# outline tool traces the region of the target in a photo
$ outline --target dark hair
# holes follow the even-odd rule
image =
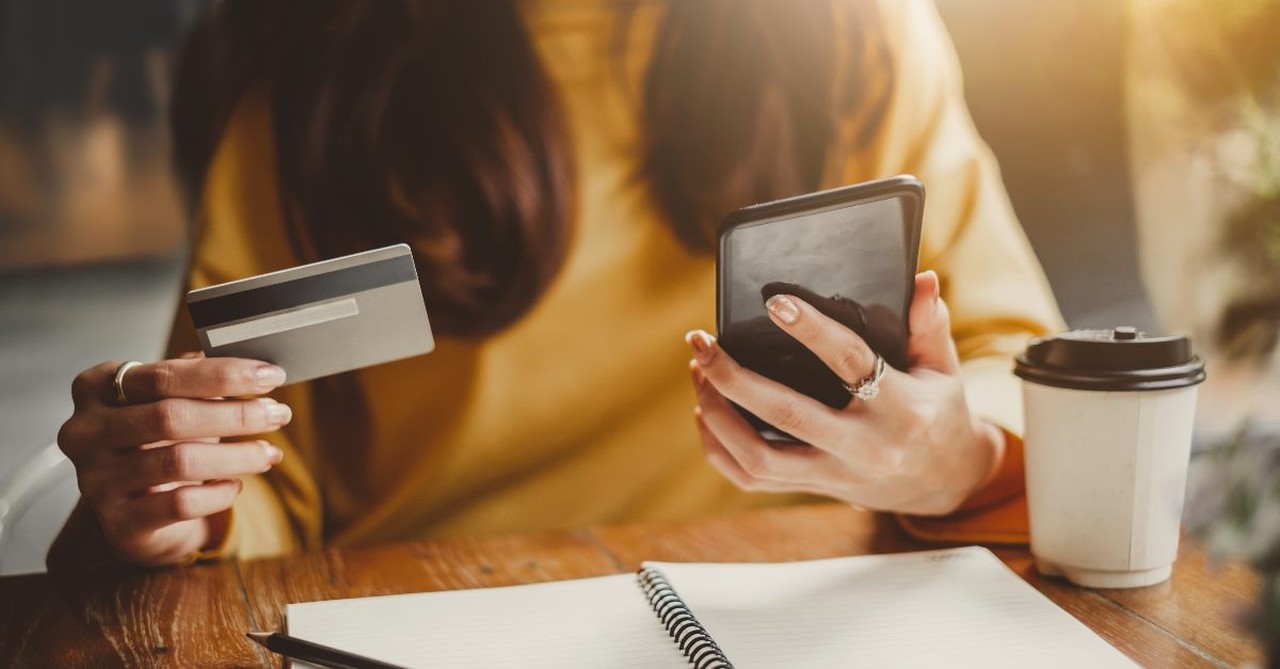
[[[254,85],[268,87],[274,127],[279,188],[294,244],[304,258],[331,256],[404,240],[414,248],[427,304],[437,329],[455,335],[484,335],[500,330],[526,313],[555,276],[564,258],[571,232],[574,181],[570,142],[554,87],[541,66],[514,2],[437,0],[225,0],[195,27],[180,59],[172,111],[176,165],[193,203],[198,199],[214,150],[238,100]],[[819,188],[841,142],[839,123],[860,113],[865,120],[855,145],[869,138],[888,107],[890,63],[871,4],[811,0],[681,0],[670,2],[656,36],[643,91],[644,162],[641,175],[680,241],[693,250],[709,250],[717,219],[737,207]]]

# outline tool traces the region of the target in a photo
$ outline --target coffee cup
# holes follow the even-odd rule
[[[1121,588],[1153,585],[1169,578],[1177,551],[1198,384],[1205,380],[1204,363],[1193,352],[1189,338],[1178,336],[1149,336],[1129,326],[1107,330],[1077,330],[1035,340],[1016,360],[1015,372],[1022,380],[1026,424],[1025,463],[1032,553],[1038,570],[1086,587]]]

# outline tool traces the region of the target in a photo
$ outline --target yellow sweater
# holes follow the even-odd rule
[[[224,554],[254,556],[309,548],[453,534],[529,530],[648,518],[671,518],[783,503],[794,497],[740,493],[705,464],[693,424],[685,330],[714,325],[714,259],[688,253],[674,239],[642,187],[631,180],[640,154],[636,103],[611,51],[615,2],[581,0],[572,2],[527,2],[522,8],[537,49],[562,95],[578,165],[576,230],[567,264],[530,315],[496,337],[478,343],[442,338],[433,354],[279,390],[274,396],[294,408],[293,424],[269,438],[286,452],[274,471],[250,478],[236,506]],[[1029,338],[1057,327],[1059,320],[1045,280],[1010,209],[994,160],[972,126],[962,96],[958,64],[935,10],[923,0],[884,0],[880,10],[898,76],[890,115],[874,143],[830,176],[829,186],[906,172],[922,177],[928,191],[921,260],[942,277],[973,408],[1015,433],[1020,430],[1020,402],[1009,359]],[[189,284],[198,287],[296,265],[278,211],[270,123],[260,96],[250,95],[238,107],[213,161],[201,202],[202,234],[194,251]],[[196,348],[189,327],[180,319],[172,340],[174,352]],[[644,67],[644,54],[629,53],[630,77]]]

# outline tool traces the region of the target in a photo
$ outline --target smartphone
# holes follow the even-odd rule
[[[851,396],[838,377],[818,357],[774,324],[763,305],[769,297],[781,293],[797,296],[860,335],[890,365],[899,369],[907,368],[908,312],[913,297],[924,202],[924,187],[917,178],[905,175],[745,207],[725,217],[718,231],[717,274],[717,327],[720,346],[742,365],[837,409],[847,405]],[[738,407],[764,439],[793,443],[800,441]]]

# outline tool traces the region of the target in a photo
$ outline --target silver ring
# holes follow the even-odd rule
[[[128,405],[129,401],[124,391],[123,382],[126,373],[133,368],[143,364],[135,360],[130,360],[121,364],[116,370],[113,377],[112,386],[117,403],[121,405]]]
[[[856,386],[852,386],[847,383],[841,382],[844,387],[854,399],[865,401],[871,400],[878,396],[880,383],[886,371],[886,365],[882,356],[877,355],[873,373],[860,381]]]

